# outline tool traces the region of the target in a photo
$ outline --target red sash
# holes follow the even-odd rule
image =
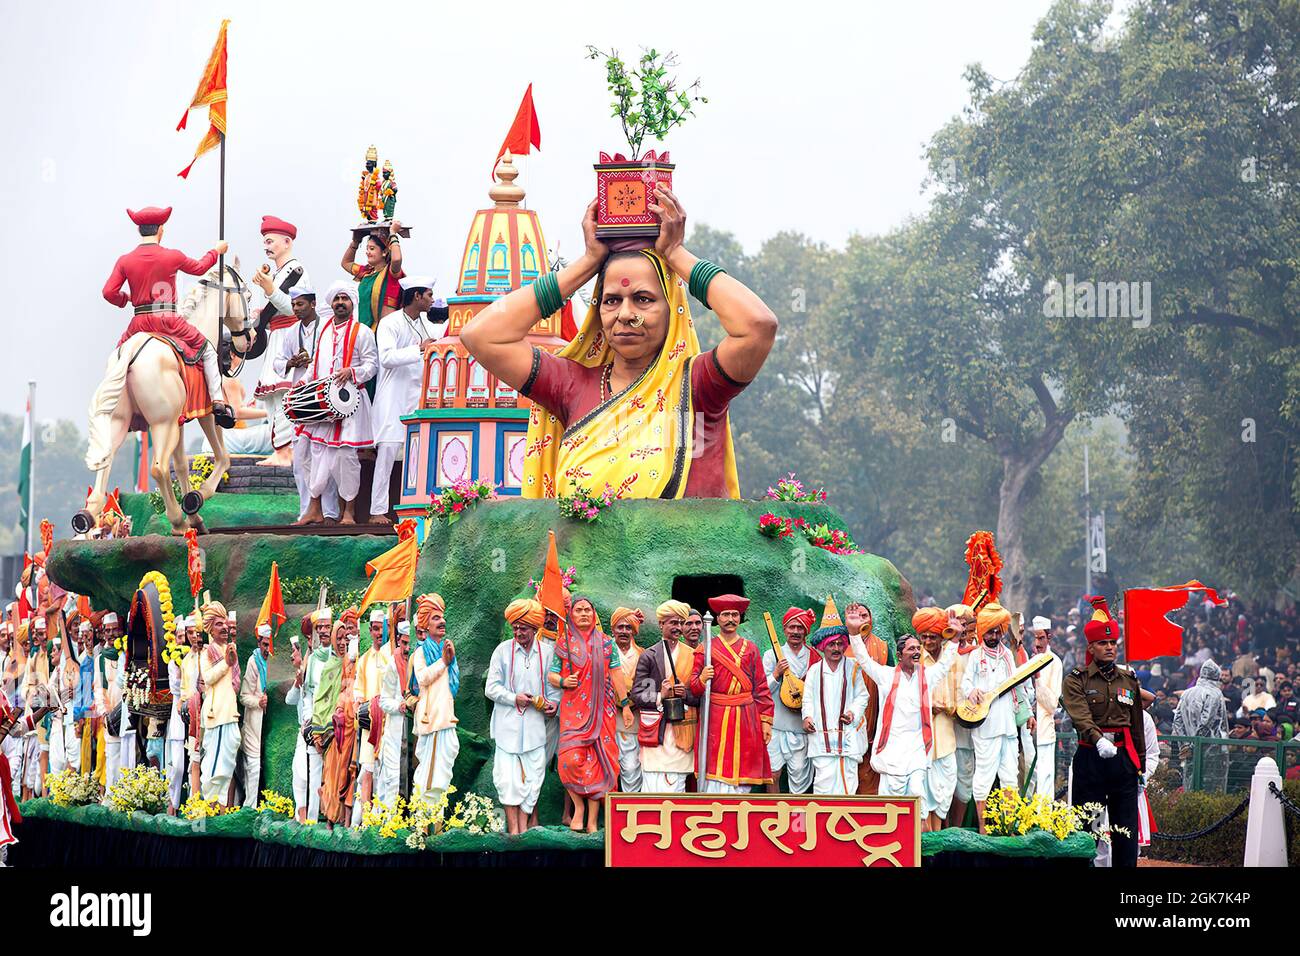
[[[900,682],[901,667],[895,667],[895,673],[883,708],[881,734],[875,746],[875,753],[881,753],[889,740],[896,692]],[[918,666],[920,677],[920,703],[923,741],[926,754],[930,753],[933,738],[932,727],[932,716],[924,666]]]
[[[739,662],[728,658],[728,654],[734,655],[734,652],[723,643],[722,647],[726,653],[715,657],[715,663],[734,677],[741,684],[741,695],[751,694],[753,689],[753,683],[747,676],[741,672],[738,666]],[[738,642],[743,652],[744,644]],[[715,694],[712,699],[717,700],[719,695]]]

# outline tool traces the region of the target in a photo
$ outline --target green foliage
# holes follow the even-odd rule
[[[587,51],[587,59],[605,61],[607,87],[613,99],[611,115],[619,119],[633,160],[638,158],[642,142],[647,135],[660,143],[669,131],[694,115],[694,103],[708,103],[707,98],[697,94],[701,83],[698,79],[684,89],[679,89],[677,77],[667,75],[670,68],[676,67],[676,55],[670,51],[661,55],[656,49],[644,50],[636,66],[631,68],[619,57],[617,50],[605,52],[589,44]]]
[[[1226,794],[1178,790],[1163,792],[1148,789],[1148,799],[1159,830],[1168,834],[1181,834],[1199,831],[1223,818],[1235,808],[1247,794],[1243,793]],[[1241,867],[1244,857],[1245,841],[1249,810],[1211,834],[1189,841],[1153,840],[1152,846],[1142,849],[1142,854],[1153,859],[1206,866],[1222,866]],[[1289,829],[1290,839],[1286,856],[1293,863],[1300,858],[1300,827],[1292,825]],[[1300,781],[1287,780],[1282,783],[1285,794],[1293,801],[1300,802]]]

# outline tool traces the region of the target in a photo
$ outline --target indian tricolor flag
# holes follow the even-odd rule
[[[32,400],[29,395],[24,418],[17,484],[17,491],[19,498],[19,513],[23,536],[24,546],[30,550],[29,528],[30,520],[29,508],[31,497],[31,481],[34,429]]]

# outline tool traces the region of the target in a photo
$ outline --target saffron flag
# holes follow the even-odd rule
[[[219,145],[226,134],[227,124],[227,30],[230,20],[223,20],[220,28],[218,37],[198,84],[192,101],[183,114],[177,126],[177,131],[185,129],[190,110],[208,106],[209,129],[200,143],[190,164],[177,175],[185,179],[199,157]]]
[[[270,624],[272,632],[272,642],[279,627],[287,620],[278,571],[278,564],[273,561],[271,569],[268,588],[256,622],[256,627],[260,628],[263,624]]]
[[[414,588],[415,574],[420,552],[415,522],[407,518],[396,526],[400,543],[367,563],[365,569],[367,575],[372,577],[360,605],[359,614],[364,614],[370,604],[404,601],[410,597]]]
[[[186,530],[184,537],[187,547],[187,568],[192,596],[196,598],[202,587],[202,558],[197,539],[197,533],[195,529],[191,528]],[[196,603],[194,608],[198,609],[199,605]],[[205,595],[205,605],[207,600]]]
[[[541,149],[540,130],[534,107],[532,95],[532,84],[530,83],[522,99],[515,118],[495,159],[491,175],[494,180],[496,165],[504,154],[508,151],[514,156],[525,155],[530,152],[530,147]]]
[[[1182,656],[1182,628],[1167,619],[1167,614],[1186,605],[1190,592],[1202,590],[1215,605],[1227,604],[1215,591],[1195,579],[1184,584],[1161,588],[1129,589],[1124,592],[1124,613],[1126,660],[1131,661],[1144,661],[1163,656]]]
[[[564,585],[558,558],[558,553],[554,531],[548,531],[548,549],[542,581],[538,593],[538,599],[545,610],[554,614],[557,620],[554,636],[557,641],[561,638],[565,630]],[[541,633],[545,633],[550,629],[544,624]]]

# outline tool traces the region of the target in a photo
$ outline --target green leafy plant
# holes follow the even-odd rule
[[[604,51],[588,44],[587,55],[590,60],[605,60],[607,87],[613,98],[611,115],[619,119],[633,159],[638,157],[643,140],[648,136],[660,143],[670,130],[682,124],[688,116],[694,116],[694,103],[708,103],[707,98],[699,94],[700,82],[699,78],[683,89],[678,89],[678,77],[668,75],[668,71],[676,66],[676,54],[671,51],[661,54],[655,49],[644,50],[636,66],[631,68],[619,56],[617,50]]]

